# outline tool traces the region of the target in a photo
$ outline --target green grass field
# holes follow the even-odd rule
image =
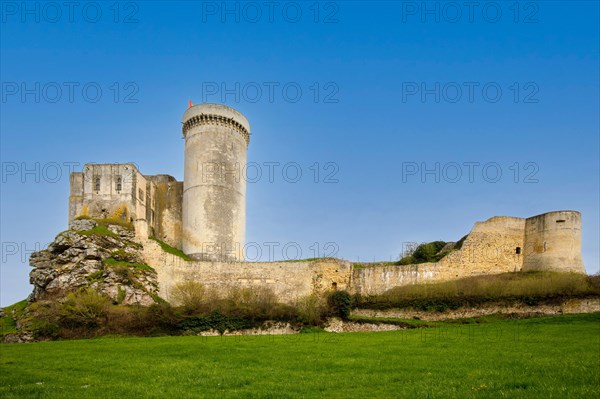
[[[571,315],[515,320],[500,320],[479,324],[442,324],[437,327],[390,332],[333,334],[317,332],[286,336],[116,338],[0,345],[0,398],[312,398],[316,397],[347,398],[600,398],[600,313],[586,315]]]

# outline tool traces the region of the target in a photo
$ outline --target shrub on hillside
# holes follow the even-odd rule
[[[577,297],[592,295],[600,296],[600,285],[594,276],[572,273],[538,272],[517,272],[483,276],[478,276],[445,282],[411,285],[395,287],[380,295],[362,298],[357,305],[363,307],[387,308],[394,307],[413,307],[421,309],[433,309],[454,308],[465,305],[474,305],[489,301],[516,300],[530,304],[534,304],[554,298]]]
[[[431,262],[436,262],[443,258],[448,253],[447,251],[439,252],[445,247],[447,243],[443,241],[435,241],[433,242],[421,244],[415,249],[413,253],[404,257],[395,263],[398,265],[403,265],[424,263]]]
[[[194,281],[186,281],[175,285],[171,294],[171,298],[175,304],[181,306],[186,313],[191,314],[203,311],[206,307],[205,305],[207,301],[207,291],[201,283]]]
[[[65,300],[59,308],[59,312],[60,324],[67,327],[78,327],[95,328],[102,324],[105,320],[112,302],[110,298],[92,289],[85,289],[68,294]]]
[[[157,323],[157,321],[149,312],[149,308],[137,305],[132,305],[128,306],[111,306],[108,312],[105,327],[107,333],[115,334],[138,335],[146,335],[151,331]]]
[[[348,320],[352,309],[352,298],[348,292],[344,291],[334,291],[328,295],[327,300],[331,314],[339,317],[344,320]]]
[[[29,319],[29,328],[36,338],[63,338],[86,337],[99,334],[106,323],[112,302],[110,298],[89,288],[70,293],[64,299],[50,302],[37,302],[30,305],[28,310],[32,313]]]
[[[313,294],[300,299],[296,302],[295,307],[299,321],[307,325],[316,326],[320,325],[327,315],[328,307],[325,299],[321,296]]]

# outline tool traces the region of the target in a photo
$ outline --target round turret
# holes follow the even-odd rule
[[[544,271],[571,272],[586,273],[581,256],[581,214],[576,211],[557,211],[543,214],[526,219],[525,228],[525,238],[523,264],[522,271],[532,271],[537,270]]]
[[[232,261],[243,260],[243,249],[245,237],[245,203],[246,183],[243,175],[246,165],[246,157],[250,134],[250,127],[248,121],[241,113],[227,106],[216,104],[200,104],[189,108],[184,112],[182,129],[185,142],[184,171],[183,216],[182,225],[183,229],[182,246],[185,253],[198,259]]]

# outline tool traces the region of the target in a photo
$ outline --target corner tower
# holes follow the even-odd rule
[[[247,152],[250,136],[250,127],[248,121],[241,113],[227,106],[216,104],[202,104],[189,107],[183,115],[182,130],[185,141],[183,202],[182,209],[182,249],[184,253],[201,260],[243,261],[243,248],[245,240],[245,204],[246,184],[243,174],[246,166]]]
[[[556,211],[539,215],[526,219],[525,228],[525,239],[523,265],[522,271],[532,271],[536,270],[549,271],[586,273],[581,254],[581,214],[576,211]]]

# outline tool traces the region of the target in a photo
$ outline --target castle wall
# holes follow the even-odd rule
[[[352,292],[364,295],[371,295],[380,294],[394,287],[415,284],[440,282],[480,275],[495,274],[520,271],[522,267],[524,253],[525,219],[510,217],[494,217],[483,222],[477,222],[463,243],[461,248],[450,253],[438,262],[396,266],[374,266],[353,270]]]
[[[82,214],[83,205],[84,181],[84,174],[81,172],[72,172],[70,176],[70,188],[69,203],[68,218],[69,226],[74,219]]]
[[[130,221],[136,218],[135,199],[134,195],[135,181],[137,171],[132,164],[89,164],[85,166],[83,174],[83,206],[81,210],[81,215],[97,218],[113,218],[125,221]]]
[[[151,241],[144,244],[145,261],[157,270],[161,296],[168,300],[174,286],[183,281],[197,281],[208,287],[225,291],[231,288],[248,287],[262,287],[272,289],[279,301],[289,303],[311,294],[336,289],[346,290],[353,294],[370,295],[381,294],[394,287],[429,282],[433,283],[480,275],[488,275],[525,270],[541,270],[585,272],[580,261],[580,215],[576,212],[554,212],[527,219],[508,217],[495,217],[483,222],[477,222],[459,250],[454,251],[436,263],[395,266],[368,265],[360,268],[353,268],[351,262],[333,259],[320,259],[308,262],[226,262],[186,261],[179,257],[163,252],[157,242]],[[543,242],[547,243],[544,251]]]
[[[581,213],[573,211],[559,211],[544,214],[526,219],[525,236],[525,254],[523,270],[532,271],[536,270],[586,273],[581,256]]]
[[[522,269],[525,243],[525,219],[520,218],[499,216],[491,218],[486,221],[476,223],[464,242],[461,249],[452,252],[438,262],[439,266],[439,279],[447,280],[478,275],[520,271]]]
[[[155,186],[155,204],[156,222],[154,226],[154,236],[163,241],[176,248],[182,249],[182,212],[183,190],[183,183],[176,181],[173,177],[166,175],[147,176]]]
[[[354,294],[369,295],[373,295],[380,294],[394,287],[415,284],[438,281],[440,277],[440,266],[436,263],[422,263],[424,264],[393,266],[387,266],[383,267],[379,266],[353,269],[352,283],[349,291]]]
[[[142,221],[147,223],[149,225],[147,221],[147,210],[146,208],[149,201],[149,195],[146,178],[138,171],[136,170],[134,174],[133,183],[133,194],[132,198],[134,207],[133,218],[134,222],[138,222]]]
[[[269,288],[281,302],[290,303],[316,292],[322,292],[333,289],[351,290],[352,268],[350,262],[333,259],[327,259],[316,261],[278,262],[231,262],[187,261],[177,256],[163,252],[159,245],[153,241],[146,241],[144,245],[144,260],[156,270],[157,274],[161,297],[170,300],[173,288],[180,282],[189,281],[198,281],[206,287],[216,289],[223,293],[232,288]]]

